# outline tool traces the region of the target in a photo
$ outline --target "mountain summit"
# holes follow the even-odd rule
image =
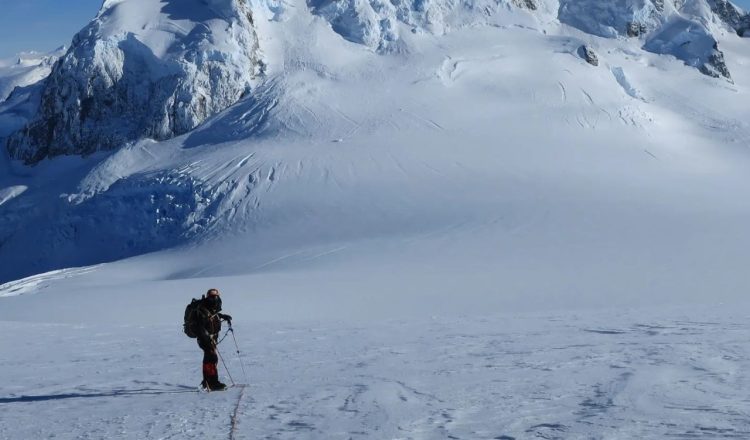
[[[164,139],[189,131],[210,116],[226,108],[248,93],[262,69],[252,14],[245,0],[106,0],[96,18],[75,37],[69,50],[57,63],[45,83],[36,117],[24,128],[8,139],[8,148],[13,158],[34,162],[46,157],[64,154],[87,154],[100,150],[112,149],[143,138]]]

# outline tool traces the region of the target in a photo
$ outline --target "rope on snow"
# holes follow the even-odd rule
[[[238,385],[241,389],[234,411],[231,417],[231,428],[230,433],[229,440],[235,440],[237,431],[238,421],[239,408],[243,398],[246,385]]]

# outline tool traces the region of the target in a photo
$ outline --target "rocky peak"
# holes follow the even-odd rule
[[[251,12],[245,0],[106,0],[96,18],[75,37],[69,50],[55,65],[44,86],[37,115],[22,129],[9,137],[7,144],[11,157],[33,164],[46,157],[64,154],[85,154],[111,149],[146,137],[161,140],[187,132],[212,115],[230,106],[251,90],[255,77],[262,73],[262,64]]]

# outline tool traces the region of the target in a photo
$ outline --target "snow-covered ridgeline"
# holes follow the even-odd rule
[[[264,68],[250,5],[244,0],[195,0],[159,2],[155,0],[107,0],[97,18],[75,37],[71,48],[54,69],[41,91],[28,95],[22,110],[14,109],[14,120],[0,136],[19,128],[26,120],[30,121],[6,141],[11,157],[30,163],[61,154],[89,154],[96,151],[109,150],[145,138],[164,140],[188,131],[249,93]],[[750,24],[749,16],[726,0],[630,0],[624,1],[536,0],[480,0],[472,2],[449,0],[404,1],[360,0],[307,0],[306,7],[329,22],[332,30],[347,40],[384,52],[411,51],[410,40],[421,35],[443,35],[452,29],[480,25],[516,24],[544,28],[558,22],[602,38],[641,38],[644,50],[673,56],[711,76],[732,79],[716,35],[730,29],[742,35]],[[254,7],[270,8],[265,4]]]
[[[50,73],[54,64],[66,51],[65,46],[48,53],[25,52],[18,55],[11,60],[0,60],[0,103],[6,100],[16,87],[25,87],[38,82],[47,77]]]
[[[45,157],[63,154],[85,154],[119,147],[125,143],[145,138],[164,139],[189,131],[208,117],[226,108],[248,93],[262,68],[252,14],[245,0],[178,0],[162,2],[153,0],[107,0],[96,18],[74,38],[71,48],[55,66],[44,87],[37,115],[26,127],[8,139],[8,148],[13,158],[35,162]]]
[[[491,22],[498,11],[519,8],[532,12],[543,22],[557,20],[591,34],[607,38],[636,37],[644,39],[644,49],[660,54],[672,55],[710,76],[731,78],[715,35],[722,28],[730,27],[742,36],[750,24],[748,16],[726,0],[639,0],[617,1],[545,0],[519,0],[460,2],[449,0],[420,2],[369,0],[310,0],[308,3],[314,12],[330,22],[334,31],[352,42],[363,44],[381,52],[398,51],[405,49],[404,34],[426,32],[440,35],[452,28]]]
[[[43,81],[50,73],[55,62],[65,54],[66,48],[62,47],[48,53],[27,52],[19,54],[12,59],[0,60],[0,140],[24,126],[37,112],[39,99],[43,85]]]

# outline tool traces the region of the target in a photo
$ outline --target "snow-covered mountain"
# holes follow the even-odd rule
[[[486,189],[516,157],[520,168],[545,169],[547,150],[565,145],[608,145],[584,172],[614,166],[640,177],[648,164],[613,161],[621,141],[650,157],[673,143],[716,146],[705,154],[723,154],[726,143],[745,140],[746,41],[733,31],[731,17],[742,12],[725,3],[696,0],[685,2],[590,2],[519,2],[493,3],[431,2],[418,5],[356,1],[250,5],[239,1],[109,1],[41,84],[40,110],[27,127],[9,137],[10,157],[34,162],[64,153],[87,156],[43,161],[33,168],[11,161],[2,181],[0,279],[7,280],[60,267],[94,264],[187,244],[241,235],[260,251],[262,225],[284,224],[285,237],[271,246],[299,246],[294,238],[337,236],[327,226],[356,213],[346,237],[361,237],[395,231],[404,220],[417,230],[453,222],[456,210],[428,216],[438,205],[464,206],[464,186],[481,175],[490,179],[472,186]],[[289,228],[301,221],[291,213],[315,213],[319,231],[301,236]],[[736,83],[701,75],[685,61],[706,73],[732,71]],[[711,64],[717,43],[730,51],[724,64]],[[571,151],[559,169],[578,170],[578,153]],[[491,190],[462,212],[484,211]],[[549,139],[533,127],[541,117],[555,131]],[[157,142],[184,132],[239,99],[235,105],[178,138]],[[459,183],[435,195],[436,176]],[[389,139],[389,160],[371,159],[382,147],[383,139]],[[484,171],[458,172],[452,163],[472,163]],[[581,59],[582,49],[597,58],[598,68]],[[694,185],[674,177],[665,189]],[[498,158],[497,168],[485,168],[489,151]],[[341,190],[347,194],[339,204],[327,199]],[[428,204],[413,218],[406,207]],[[609,182],[617,187],[633,180],[625,177]],[[118,152],[92,156],[88,154],[117,147]],[[29,242],[38,243],[36,252],[25,252]],[[377,205],[381,221],[369,221]],[[662,154],[693,154],[691,148]],[[496,145],[498,136],[514,140]],[[427,154],[434,163],[419,165]]]
[[[249,93],[264,69],[250,6],[243,0],[156,2],[152,0],[106,1],[99,15],[76,36],[71,47],[44,85],[38,109],[24,128],[8,138],[7,147],[12,157],[30,163],[61,154],[89,154],[96,151],[109,150],[146,138],[162,140],[190,131],[207,118],[226,108]],[[644,50],[674,56],[707,75],[732,79],[716,36],[731,28],[742,36],[748,23],[748,16],[725,0],[666,0],[593,1],[521,0],[458,2],[444,0],[414,3],[405,1],[383,2],[376,0],[319,0],[306,3],[311,11],[329,22],[333,31],[350,41],[368,46],[382,53],[414,51],[410,35],[428,34],[438,36],[462,27],[507,24],[508,14],[515,10],[529,11],[515,16],[513,23],[532,27],[558,21],[593,35],[609,38],[629,37],[641,39]]]
[[[49,75],[54,64],[65,52],[65,46],[49,53],[43,54],[34,52],[22,53],[9,60],[0,60],[0,139],[4,139],[9,135],[21,128],[36,114],[44,79]]]
[[[0,438],[375,438],[434,439],[747,437],[748,301],[750,154],[750,40],[742,37],[746,14],[721,0],[504,1],[293,1],[110,0],[44,80],[20,89],[0,107],[0,138],[11,132],[10,155],[0,155],[0,283],[0,346],[0,368],[6,376],[0,391]],[[210,287],[219,287],[238,331],[219,346],[236,381],[246,381],[234,348],[244,355],[250,385],[223,393],[196,394],[202,353],[180,330],[184,304]]]
[[[188,0],[161,2],[150,0],[107,0],[96,18],[74,38],[69,50],[55,66],[44,86],[37,114],[22,130],[8,139],[8,148],[12,157],[32,163],[49,156],[64,154],[89,154],[96,151],[112,149],[143,138],[164,139],[189,131],[208,117],[226,108],[250,92],[253,82],[262,71],[252,14],[244,0]]]
[[[11,59],[4,60],[0,60],[0,103],[6,100],[16,87],[25,87],[36,83],[47,77],[50,73],[53,65],[65,52],[66,48],[63,47],[49,53],[44,54],[35,52],[22,53]]]

